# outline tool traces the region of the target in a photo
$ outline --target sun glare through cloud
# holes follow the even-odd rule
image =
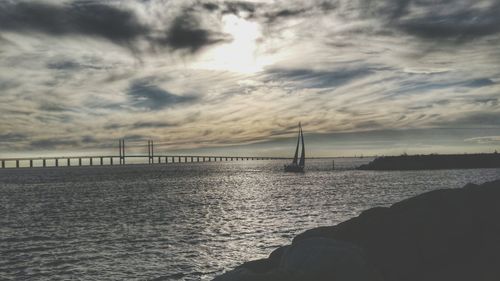
[[[227,15],[222,18],[222,32],[228,34],[231,38],[230,42],[213,47],[202,55],[199,62],[194,64],[195,68],[216,70],[250,74],[263,70],[263,67],[271,63],[270,59],[266,59],[259,55],[258,39],[262,36],[260,24],[252,22],[231,14]]]

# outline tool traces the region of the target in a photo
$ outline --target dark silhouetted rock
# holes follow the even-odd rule
[[[435,154],[427,155],[412,155],[390,156],[378,157],[371,162],[360,166],[356,169],[363,170],[424,170],[447,169],[461,169],[484,168],[500,168],[500,154],[496,153],[491,154],[473,154],[451,155],[439,155]]]
[[[279,254],[275,251],[273,256],[268,259],[259,260],[247,263],[215,279],[216,281],[251,280],[278,280],[295,281],[304,280],[327,281],[333,280],[352,281],[378,281],[377,275],[373,268],[368,263],[362,250],[357,246],[351,243],[318,237],[318,238],[305,239],[291,245],[279,248]]]
[[[449,189],[432,191],[397,203],[390,207],[369,209],[357,217],[334,226],[311,229],[295,237],[291,246],[282,247],[271,254],[270,258],[245,264],[215,279],[219,281],[236,281],[285,280],[302,281],[315,280],[348,281],[355,280],[418,281],[448,280],[459,281],[500,281],[500,180],[479,186],[471,184],[459,189]]]
[[[355,281],[374,281],[379,279],[375,278],[376,274],[373,268],[369,265],[361,248],[351,243],[323,238],[312,238],[298,241],[285,249],[281,259],[280,270],[289,274],[296,280],[307,280],[328,281],[332,280]]]

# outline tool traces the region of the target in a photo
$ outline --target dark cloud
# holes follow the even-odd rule
[[[151,121],[147,122],[137,122],[133,124],[132,128],[136,129],[149,128],[162,128],[175,126],[176,125],[171,123],[165,122],[156,122]]]
[[[35,118],[39,121],[43,123],[49,124],[50,123],[63,123],[68,124],[74,121],[74,117],[70,115],[66,114],[47,114],[43,112],[37,112],[36,116]],[[59,110],[52,110],[56,112]]]
[[[12,31],[29,31],[46,33],[51,35],[58,36],[72,34],[76,34],[92,36],[97,36],[108,39],[115,42],[128,42],[137,38],[149,32],[149,28],[140,23],[133,12],[111,6],[93,2],[83,2],[79,1],[64,5],[57,5],[45,3],[27,2],[17,2],[7,1],[0,4],[0,29]]]
[[[273,15],[275,17],[289,17],[299,15],[308,10],[306,9],[299,9],[293,10],[289,9],[285,9],[278,12]]]
[[[268,24],[271,24],[282,18],[288,18],[297,17],[312,11],[327,13],[337,8],[339,4],[335,1],[330,1],[327,0],[305,5],[292,7],[291,5],[284,7],[280,5],[276,6],[262,3],[240,1],[232,2],[226,2],[214,9],[208,8],[205,9],[212,11],[221,10],[222,14],[232,14],[249,19],[259,19]]]
[[[139,39],[149,40],[149,44],[164,46],[174,49],[186,49],[193,53],[205,46],[229,40],[223,34],[205,29],[201,27],[196,17],[187,10],[174,18],[170,26],[165,32],[165,36],[157,36],[158,32],[157,28],[141,23],[133,10],[126,10],[120,7],[91,1],[75,1],[68,4],[58,5],[46,3],[5,1],[0,4],[0,30],[19,32],[34,32],[43,33],[53,36],[64,36],[79,35],[100,37],[135,50],[135,42]],[[50,64],[48,68],[72,68],[78,66],[70,62],[66,62],[62,64]]]
[[[104,126],[104,129],[110,130],[114,130],[119,129],[126,127],[127,126],[123,124],[119,124],[113,123],[114,124],[109,124]]]
[[[359,78],[373,73],[372,69],[366,68],[360,69],[347,69],[327,71],[319,71],[308,69],[293,69],[289,70],[285,69],[277,69],[269,70],[270,80],[277,80],[285,82],[298,82],[301,88],[328,88],[342,85],[356,78]]]
[[[493,85],[496,83],[491,80],[492,79],[487,78],[484,78],[480,79],[476,79],[465,83],[465,86],[473,88],[478,88]]]
[[[16,142],[26,140],[29,136],[24,134],[18,133],[7,133],[5,134],[0,134],[0,143],[5,143]]]
[[[47,68],[51,69],[60,70],[76,70],[81,68],[81,65],[78,63],[74,61],[68,60],[63,60],[61,61],[57,61],[51,62],[47,64]]]
[[[268,23],[271,23],[281,18],[286,18],[295,17],[303,14],[310,10],[306,8],[301,8],[299,9],[285,9],[274,12],[271,12],[265,13],[264,17],[266,18]]]
[[[258,4],[256,3],[246,2],[242,1],[239,1],[235,2],[228,2],[224,3],[224,8],[222,12],[222,13],[239,15],[243,12],[248,13],[248,17],[253,17],[254,13],[255,13],[258,6]]]
[[[219,9],[219,6],[217,4],[213,3],[203,3],[202,6],[204,9],[211,11],[214,11]]]
[[[408,8],[410,4],[413,0],[386,0],[378,1],[362,0],[358,2],[359,4],[359,11],[361,16],[366,17],[376,17],[380,19],[385,19],[390,21],[401,18],[403,16],[408,14]]]
[[[13,81],[0,78],[0,90],[5,90],[15,88],[21,85],[20,84],[20,83],[16,81]]]
[[[122,137],[127,141],[143,141],[147,140],[147,137],[142,135],[136,134],[129,134]]]
[[[478,98],[473,101],[477,104],[489,106],[497,108],[496,107],[498,106],[499,102],[498,98]]]
[[[459,41],[464,41],[493,34],[500,34],[500,3],[497,1],[491,1],[487,7],[478,8],[473,6],[477,2],[472,0],[460,1],[443,0],[433,1],[409,0],[393,0],[375,1],[365,0],[360,2],[360,14],[364,17],[376,18],[383,22],[388,29],[397,29],[411,35],[422,38],[438,40],[449,39],[455,39]]]
[[[500,33],[500,5],[498,3],[490,7],[481,9],[465,7],[461,10],[455,12],[451,14],[446,14],[444,10],[442,13],[431,12],[423,16],[408,20],[401,20],[399,24],[399,28],[410,34],[425,38],[434,39],[450,39],[467,40],[494,34]],[[442,9],[449,9],[453,3],[444,5]]]
[[[100,70],[104,69],[104,67],[95,62],[80,63],[80,62],[69,59],[58,59],[51,61],[46,65],[48,69],[66,71],[76,71],[86,69]]]
[[[201,28],[198,19],[190,13],[186,11],[175,19],[167,32],[166,38],[160,40],[160,42],[169,46],[175,49],[183,49],[188,50],[193,53],[208,45],[216,44],[221,42],[228,41],[227,37],[220,33],[214,32]]]
[[[44,103],[42,103],[39,107],[40,110],[52,112],[63,112],[69,110],[63,106],[54,103],[50,103],[46,102]]]
[[[384,128],[383,124],[382,124],[379,122],[372,120],[368,120],[370,121],[363,121],[355,124],[355,128],[358,129],[364,130],[368,129],[372,130]]]
[[[79,143],[76,141],[72,140],[68,140],[48,139],[43,139],[41,140],[31,141],[30,144],[31,147],[37,149],[50,149],[59,147],[63,146],[68,147],[74,146],[72,147],[77,147]]]
[[[133,82],[129,88],[127,93],[131,99],[132,105],[136,107],[141,108],[152,110],[158,110],[186,103],[194,102],[198,98],[191,96],[181,96],[173,94],[155,85],[151,81],[145,80],[138,80]]]
[[[81,142],[85,144],[93,143],[97,143],[99,142],[96,138],[92,136],[86,135],[81,138]]]

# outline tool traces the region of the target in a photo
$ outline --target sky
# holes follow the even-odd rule
[[[125,138],[130,153],[146,153],[147,140],[154,139],[157,153],[212,154],[265,156],[285,156],[293,153],[298,121],[303,123],[308,156],[388,155],[406,153],[460,153],[491,152],[500,147],[500,0],[310,0],[306,1],[154,0],[67,0],[1,0],[0,8],[0,156],[25,155],[62,155],[104,153],[117,153],[118,139]]]

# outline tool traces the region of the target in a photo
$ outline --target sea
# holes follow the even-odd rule
[[[500,169],[441,170],[435,171],[359,171],[354,168],[371,160],[370,158],[307,159],[305,174],[283,173],[284,160],[271,160],[141,165],[45,168],[23,169],[0,169],[0,280],[211,280],[217,275],[246,261],[267,257],[277,247],[289,244],[294,236],[310,228],[333,225],[359,215],[363,210],[378,206],[388,206],[398,201],[427,191],[444,188],[458,188],[470,182],[480,183],[500,178]]]

